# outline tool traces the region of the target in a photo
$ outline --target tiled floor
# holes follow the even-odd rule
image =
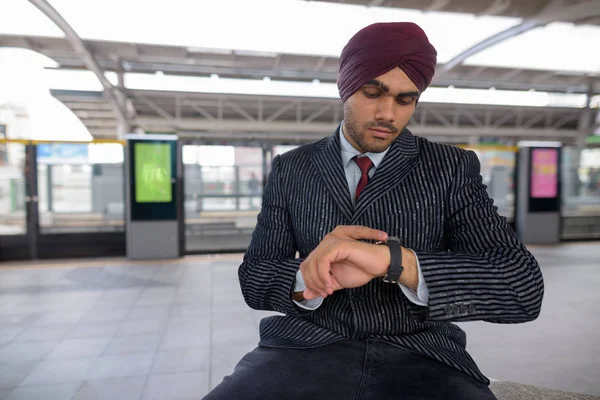
[[[34,267],[18,264],[0,264],[0,399],[88,400],[93,399],[159,400],[180,399],[200,399],[230,371],[243,354],[257,345],[259,319],[271,313],[250,310],[243,302],[237,280],[237,269],[241,255],[224,256],[189,257],[171,262],[127,262],[119,259],[72,262],[50,262]],[[567,244],[556,247],[531,247],[541,264],[546,284],[546,294],[541,317],[532,323],[516,325],[499,325],[480,322],[460,324],[468,333],[468,349],[486,375],[497,379],[528,383],[570,391],[600,395],[600,291],[600,242]]]

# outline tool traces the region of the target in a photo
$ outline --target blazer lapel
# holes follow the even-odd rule
[[[346,218],[352,220],[353,207],[351,201],[348,184],[343,167],[341,156],[341,150],[339,136],[339,126],[335,133],[322,142],[312,158],[312,162],[322,179],[324,183]]]
[[[396,187],[409,173],[418,163],[418,150],[415,137],[406,128],[402,133],[392,144],[388,152],[377,169],[374,175],[361,194],[358,201],[355,205],[352,221],[356,222],[358,219],[371,204],[384,195]]]

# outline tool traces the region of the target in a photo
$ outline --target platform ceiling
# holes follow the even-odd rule
[[[384,16],[386,10],[419,10],[423,19],[433,12],[438,17],[444,13],[450,17],[460,15],[507,17],[508,27],[486,36],[478,37],[475,31],[469,45],[454,53],[444,49],[456,48],[450,44],[443,46],[444,58],[439,64],[432,86],[480,89],[496,88],[510,90],[586,94],[590,96],[600,94],[600,52],[594,50],[600,43],[600,0],[594,0],[435,0],[431,1],[409,0],[354,0],[332,1],[310,3],[344,3],[341,7],[362,7],[366,10],[376,9]],[[215,76],[239,79],[267,79],[283,81],[334,83],[337,77],[338,57],[332,54],[309,54],[305,52],[271,51],[193,46],[186,44],[136,42],[79,36],[76,29],[69,35],[54,31],[41,35],[0,29],[0,47],[16,47],[29,49],[45,55],[55,62],[54,69],[65,71],[90,70],[90,58],[99,71],[123,74],[157,74],[200,77]],[[110,137],[118,118],[118,114],[130,119],[131,126],[144,128],[139,116],[164,120],[186,118],[181,112],[192,108],[184,106],[186,99],[198,96],[168,90],[162,91],[158,99],[150,99],[156,92],[143,92],[150,102],[139,100],[139,91],[105,82],[103,99],[94,98],[94,102],[102,101],[95,118],[81,117],[81,108],[89,107],[89,90],[79,91],[80,101],[76,101],[77,91],[64,92],[57,88],[53,93],[79,116],[94,136]],[[504,46],[505,53],[523,37],[544,32],[570,32],[574,35],[589,37],[589,69],[552,68],[553,62],[539,67],[524,66],[520,68],[469,62],[480,55]],[[244,96],[248,108],[225,107],[233,129],[240,129],[236,123],[253,118],[260,119],[259,111],[268,99],[260,96]],[[45,17],[40,10],[44,3],[56,6],[57,19],[77,27],[83,21],[67,21],[66,1],[8,0],[6,4],[20,5],[28,4],[29,10]],[[201,130],[207,124],[189,125],[192,120],[217,118],[218,108],[207,110],[195,104],[196,112],[186,124],[173,124],[172,129]],[[339,117],[338,106],[332,106],[309,122],[316,123],[320,118],[329,121]],[[556,47],[569,45],[556,40],[555,46],[540,45],[540,58]],[[204,94],[203,100],[213,105],[225,98],[217,94]],[[462,105],[454,107],[474,115],[481,111],[474,103],[469,112],[469,106]],[[520,112],[533,119],[537,114],[537,109]],[[577,120],[580,110],[564,109],[563,113],[571,113]],[[116,107],[115,92],[122,94],[120,106]],[[298,103],[306,103],[310,98],[290,99]],[[206,2],[205,10],[209,15],[211,2]],[[562,126],[577,130],[571,122]],[[460,126],[465,118],[454,117]],[[90,120],[106,127],[91,126]],[[145,14],[141,11],[136,19],[143,19]],[[131,26],[135,28],[135,18],[131,18]],[[106,21],[106,29],[110,30],[110,21]],[[96,2],[92,1],[88,5],[93,9]],[[440,29],[453,30],[451,25]],[[480,121],[486,122],[484,112]],[[449,128],[444,122],[439,126]],[[313,99],[317,102],[329,100]]]

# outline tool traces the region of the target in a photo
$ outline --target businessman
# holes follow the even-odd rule
[[[377,23],[361,29],[348,41],[340,56],[338,87],[345,117],[333,135],[275,157],[264,193],[262,207],[252,239],[239,270],[240,288],[249,307],[283,313],[261,320],[259,347],[244,356],[231,375],[207,395],[205,399],[443,399],[480,400],[495,399],[488,386],[489,381],[466,351],[466,334],[451,322],[482,320],[497,323],[519,323],[534,320],[540,313],[544,287],[539,265],[495,208],[482,183],[478,159],[473,152],[415,137],[406,127],[424,90],[431,83],[436,67],[436,51],[421,28],[412,23]]]

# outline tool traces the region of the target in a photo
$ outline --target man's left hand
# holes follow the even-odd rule
[[[331,275],[331,284],[329,288],[330,294],[339,289],[361,287],[376,277],[385,276],[390,262],[390,254],[388,246],[380,246],[350,239],[336,241],[327,245],[318,247],[304,262],[302,268],[310,269],[313,264],[317,269],[328,271]],[[324,297],[324,293],[317,288],[312,288],[307,282],[307,289],[304,293],[304,299],[311,299],[319,296]]]

